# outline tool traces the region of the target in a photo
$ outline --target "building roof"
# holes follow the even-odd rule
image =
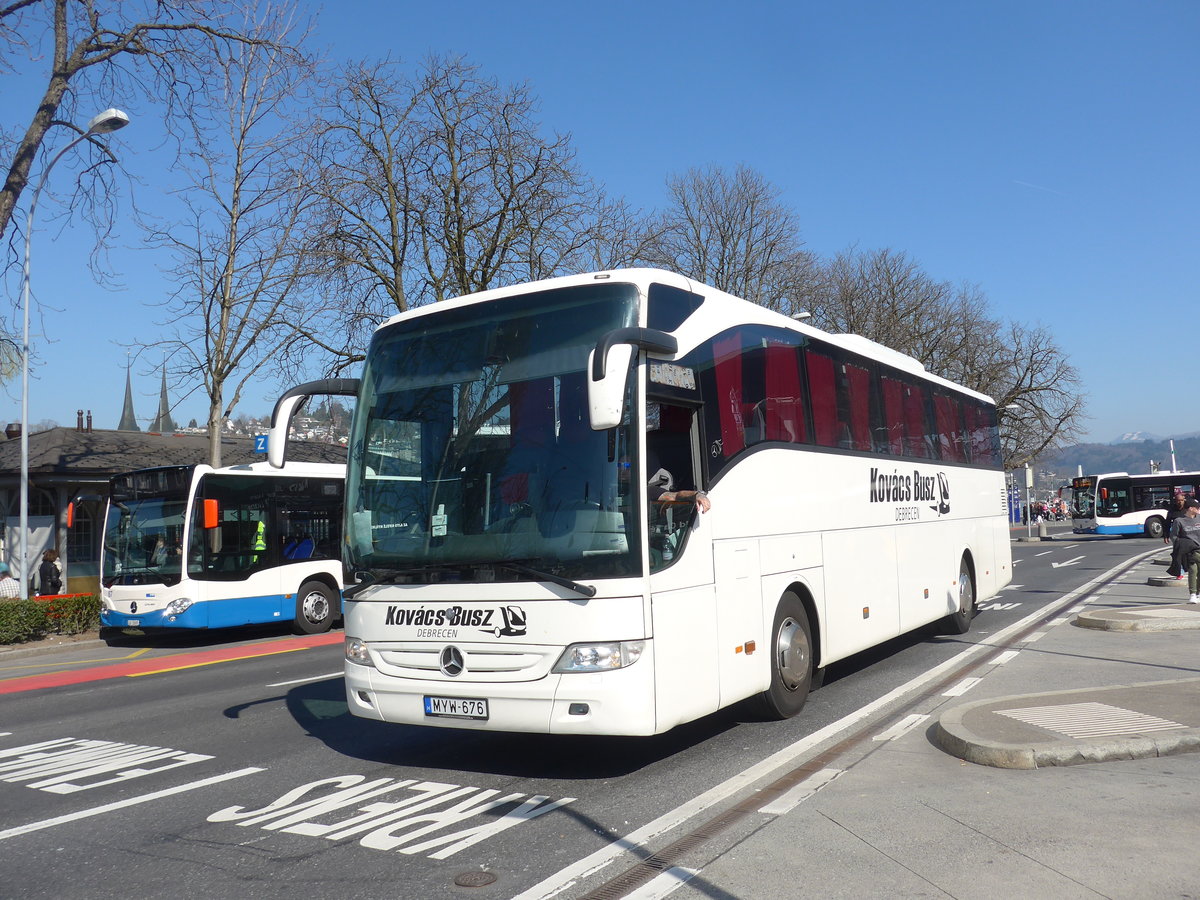
[[[53,475],[92,479],[152,466],[201,464],[208,460],[208,436],[203,434],[163,434],[108,430],[90,431],[59,427],[28,435],[30,476]],[[346,463],[346,448],[338,445],[307,441],[289,440],[288,459],[311,462]],[[222,466],[258,462],[265,459],[264,454],[253,452],[253,438],[247,437],[222,438]],[[0,440],[0,477],[20,475],[20,441],[18,437]]]

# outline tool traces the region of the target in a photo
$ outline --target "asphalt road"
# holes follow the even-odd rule
[[[714,798],[749,790],[755,778],[803,762],[810,736],[855,716],[896,689],[1129,558],[1156,548],[1146,540],[1074,539],[1060,532],[1052,542],[1014,543],[1015,583],[983,607],[970,634],[948,638],[923,629],[832,667],[800,716],[788,722],[762,722],[737,707],[650,739],[561,738],[397,726],[351,718],[342,699],[340,642],[298,647],[280,632],[212,634],[174,645],[91,646],[0,662],[0,895],[27,897],[282,897],[411,898],[547,896],[566,882],[572,866],[623,839],[641,841],[657,829],[682,828]],[[18,690],[33,675],[98,672],[112,672],[78,683]],[[207,661],[199,653],[232,648],[266,655]],[[115,664],[154,659],[135,674]],[[885,720],[887,706],[871,714]]]

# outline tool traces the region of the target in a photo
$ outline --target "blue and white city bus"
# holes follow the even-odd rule
[[[994,402],[931,374],[915,360],[860,337],[825,333],[687,278],[659,270],[619,270],[518,285],[410,310],[380,325],[370,345],[361,379],[300,385],[277,402],[269,441],[273,464],[286,459],[286,424],[305,395],[356,393],[346,489],[346,563],[355,579],[345,603],[345,685],[350,712],[383,721],[474,729],[581,734],[652,735],[750,697],[773,718],[797,714],[823,666],[931,622],[961,633],[969,628],[977,604],[1011,581],[1011,554]],[[700,515],[691,491],[707,491],[712,509]]]
[[[1071,510],[1074,533],[1108,535],[1142,535],[1158,539],[1164,536],[1167,508],[1176,491],[1194,498],[1200,485],[1200,472],[1130,474],[1122,472],[1082,476],[1072,480]]]
[[[215,469],[206,465],[155,467],[122,474],[111,479],[101,564],[101,626],[112,629],[207,628],[290,621],[298,633],[326,632],[341,613],[344,465],[294,462],[279,470],[263,462]]]

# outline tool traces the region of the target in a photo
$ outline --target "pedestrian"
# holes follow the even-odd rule
[[[39,576],[39,595],[45,596],[52,595],[59,595],[62,591],[62,578],[61,567],[58,561],[58,553],[53,547],[44,551],[38,572]]]
[[[0,599],[17,598],[21,597],[21,591],[19,582],[11,576],[9,567],[6,563],[0,562]]]
[[[1173,522],[1171,535],[1174,542],[1171,565],[1168,569],[1168,573],[1178,575],[1182,566],[1186,566],[1189,592],[1188,604],[1200,604],[1200,544],[1200,501],[1193,498],[1185,501],[1183,514],[1177,517]]]

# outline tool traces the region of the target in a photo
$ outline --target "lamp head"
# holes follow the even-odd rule
[[[93,117],[88,123],[87,134],[99,134],[110,133],[126,126],[130,121],[129,116],[124,112],[115,108],[110,108]]]

